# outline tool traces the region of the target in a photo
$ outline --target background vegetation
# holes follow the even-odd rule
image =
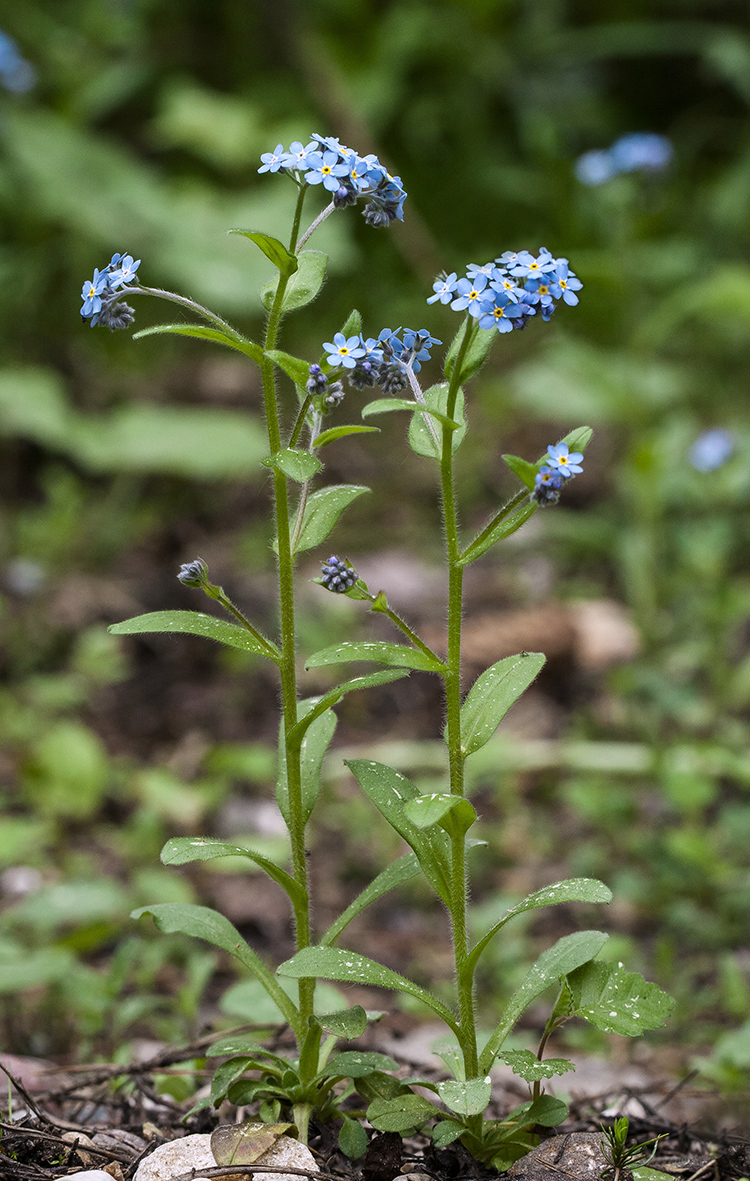
[[[19,75],[0,62],[0,448],[0,624],[2,683],[0,694],[0,1003],[8,1050],[74,1056],[128,1051],[129,1038],[190,1036],[222,995],[227,1020],[256,1010],[208,950],[133,927],[126,917],[132,905],[192,897],[222,905],[260,948],[285,947],[287,915],[229,871],[180,876],[159,866],[158,851],[167,835],[205,831],[278,843],[272,812],[273,689],[256,666],[187,638],[116,643],[105,625],[144,609],[192,605],[175,569],[200,553],[234,597],[271,620],[256,376],[198,343],[91,331],[78,318],[79,285],[116,250],[140,256],[144,282],[186,292],[257,335],[264,264],[228,227],[285,230],[293,187],[257,171],[260,153],[319,129],[389,163],[409,190],[405,224],[375,233],[351,210],[329,220],[319,237],[331,260],[324,296],[289,328],[284,347],[312,359],[356,305],[369,333],[404,323],[449,339],[458,323],[449,309],[424,304],[435,274],[527,246],[567,256],[585,284],[579,308],[561,310],[551,326],[501,338],[471,393],[474,451],[461,453],[464,493],[479,524],[508,490],[500,452],[534,455],[581,421],[598,428],[586,470],[557,511],[540,514],[510,549],[486,562],[469,590],[478,641],[549,650],[552,659],[531,711],[498,739],[475,784],[491,839],[475,894],[477,910],[569,872],[602,875],[616,892],[613,951],[678,995],[678,1012],[664,1038],[714,1051],[708,1072],[733,1085],[750,1065],[750,875],[749,554],[750,438],[746,409],[750,314],[750,34],[745,0],[527,0],[215,0],[33,0],[3,9],[2,24],[28,65]],[[414,618],[443,618],[434,590],[432,470],[404,447],[400,423],[384,420],[383,435],[338,445],[330,473],[374,486],[340,525],[334,544]],[[431,682],[418,675],[341,710],[340,744],[388,742],[405,769],[434,778],[440,717]],[[321,840],[343,883],[319,882],[321,912],[340,903],[389,853],[388,839],[332,758]],[[586,187],[575,178],[575,158],[632,130],[665,133],[675,146],[671,167]],[[419,912],[419,893],[379,914],[378,936],[393,966],[430,978],[446,970],[434,937],[441,915]],[[354,607],[305,589],[305,639],[317,647],[367,623]],[[625,608],[635,628],[618,659],[590,655],[591,606],[604,602],[622,630]],[[710,474],[690,466],[690,446],[710,426],[732,432],[733,456]],[[513,981],[538,930],[529,926],[487,972],[487,995]],[[161,308],[139,302],[137,327],[163,319]],[[352,832],[348,858],[337,853],[342,827]]]

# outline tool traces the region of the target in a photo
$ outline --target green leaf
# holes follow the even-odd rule
[[[250,969],[267,991],[294,1030],[299,1029],[297,1008],[272,974],[231,923],[221,914],[209,908],[185,903],[166,903],[141,907],[131,912],[131,918],[137,919],[146,914],[150,914],[159,930],[166,933],[180,932],[203,940],[226,951]]]
[[[476,820],[476,811],[469,801],[458,796],[445,793],[429,793],[407,801],[404,806],[404,815],[418,828],[423,829],[441,822],[450,812],[464,833]]]
[[[184,324],[177,323],[153,326],[143,329],[133,334],[133,340],[157,334],[171,334],[205,340],[223,345],[250,357],[260,365],[264,355],[262,347],[246,339],[238,334],[234,335],[215,328],[196,324]]]
[[[234,1055],[267,1055],[271,1058],[275,1057],[250,1035],[246,1034],[230,1034],[217,1040],[208,1047],[205,1052],[207,1057]]]
[[[504,1051],[497,1056],[498,1060],[504,1062],[512,1068],[514,1074],[518,1075],[530,1084],[575,1070],[575,1065],[567,1059],[550,1058],[540,1062],[530,1050]]]
[[[472,980],[477,961],[493,937],[511,919],[517,915],[532,910],[563,903],[575,902],[598,903],[609,903],[612,899],[612,891],[597,879],[577,878],[562,881],[543,888],[529,895],[503,915],[478,942],[471,950],[466,961],[465,970],[467,982]]]
[[[415,798],[420,794],[415,785],[392,768],[369,760],[350,760],[347,764],[365,792],[388,822],[410,846],[418,857],[423,873],[443,901],[448,905],[450,898],[450,850],[448,838],[442,830],[434,828],[424,831],[416,827],[405,814],[404,806],[407,801]]]
[[[328,259],[324,253],[317,251],[304,251],[297,257],[298,267],[297,272],[291,275],[282,300],[282,314],[301,308],[313,300],[322,286]],[[261,291],[261,301],[266,310],[271,310],[278,285],[278,278]]]
[[[539,469],[539,465],[531,463],[519,457],[504,453],[501,457],[506,464],[530,491],[533,491],[535,487],[535,479]]]
[[[353,335],[359,335],[362,331],[362,317],[358,310],[353,309],[340,329],[340,332],[347,338]]]
[[[167,841],[161,852],[161,862],[166,865],[180,865],[198,861],[206,861],[228,856],[240,856],[248,859],[263,869],[270,878],[283,888],[293,903],[303,904],[305,899],[305,891],[287,872],[270,860],[252,850],[207,837],[173,838]]]
[[[607,934],[595,930],[578,932],[562,937],[550,948],[543,952],[528,972],[521,984],[511,997],[501,1019],[486,1045],[480,1057],[480,1070],[485,1071],[489,1070],[506,1037],[526,1008],[543,992],[554,983],[595,957],[608,938]]]
[[[262,461],[264,466],[278,469],[288,477],[300,483],[306,483],[322,469],[323,465],[320,460],[309,452],[287,448],[280,451]]]
[[[550,1095],[545,1094],[540,1096],[527,1107],[525,1122],[526,1126],[538,1124],[543,1127],[554,1127],[568,1117],[568,1108],[565,1102]]]
[[[345,695],[351,692],[381,685],[408,676],[408,670],[389,669],[378,673],[374,673],[352,679],[335,687],[318,700],[308,713],[298,721],[296,725],[290,733],[290,744],[299,741],[313,721],[325,711],[335,704]]]
[[[637,1037],[644,1031],[662,1026],[674,1006],[674,999],[637,973],[628,972],[616,964],[588,963],[569,974],[567,981],[575,1014],[589,1021],[602,1031]]]
[[[453,430],[458,430],[461,424],[447,417],[447,415],[434,407],[429,405],[423,405],[415,400],[390,397],[373,400],[362,409],[362,418],[402,410],[406,410],[416,414],[428,416]]]
[[[480,329],[473,320],[467,318],[452,341],[445,358],[444,369],[445,376],[450,380],[452,376],[458,354],[466,331],[472,331],[472,338],[463,359],[459,381],[460,386],[465,384],[480,368],[487,356],[497,334],[496,329]]]
[[[459,557],[458,564],[464,566],[478,559],[493,545],[516,532],[537,511],[538,505],[525,499],[515,508],[517,498],[513,498],[482,533],[481,532]]]
[[[230,229],[227,233],[244,236],[254,242],[262,252],[277,268],[282,275],[292,275],[298,270],[298,260],[286,247],[282,242],[263,232],[247,231],[236,229]]]
[[[674,1174],[668,1174],[662,1170],[658,1170],[648,1166],[633,1166],[630,1170],[635,1181],[670,1181],[674,1181]]]
[[[298,978],[317,977],[360,984],[370,984],[402,992],[417,998],[438,1014],[458,1036],[458,1028],[456,1020],[448,1008],[418,985],[379,963],[351,951],[325,946],[310,946],[302,949],[294,956],[279,966],[277,970],[278,974]]]
[[[360,1037],[365,1033],[367,1025],[367,1013],[361,1005],[355,1005],[350,1008],[331,1013],[313,1017],[312,1021],[326,1032],[340,1038],[351,1040]],[[382,1069],[391,1069],[387,1066]]]
[[[360,496],[371,491],[366,486],[338,485],[320,489],[308,497],[299,538],[294,553],[301,552],[318,546],[329,536],[344,509]]]
[[[226,1167],[232,1165],[251,1165],[267,1151],[285,1134],[295,1126],[288,1123],[275,1123],[247,1122],[239,1124],[223,1124],[214,1130],[210,1138],[210,1149],[219,1167]]]
[[[320,650],[308,658],[305,665],[306,669],[354,661],[372,661],[393,666],[425,671],[440,672],[446,667],[437,657],[433,657],[414,647],[387,642],[365,642],[343,642]]]
[[[439,431],[437,446],[421,413],[415,413],[409,426],[409,445],[419,455],[440,461],[442,445]],[[446,415],[449,389],[448,383],[444,382],[433,386],[425,392],[425,403],[430,410],[437,411],[442,415]],[[467,426],[464,414],[464,398],[463,391],[459,389],[455,405],[454,419],[459,425],[453,431],[451,442],[453,454],[457,451],[466,433]]]
[[[568,446],[570,452],[579,451],[584,453],[593,435],[593,429],[587,426],[583,426],[573,430],[563,437],[560,441]]]
[[[326,446],[335,441],[341,438],[356,434],[367,433],[379,433],[379,428],[356,424],[350,425],[346,424],[340,426],[334,427],[322,432],[315,440],[314,445],[316,449]]]
[[[440,1114],[439,1109],[418,1095],[410,1093],[387,1099],[376,1099],[367,1108],[367,1119],[378,1131],[395,1132],[404,1132],[411,1128],[418,1128],[432,1118]]]
[[[270,359],[289,376],[296,385],[304,388],[309,376],[309,363],[303,359],[298,358],[280,350],[268,350],[264,355]]]
[[[338,1136],[338,1144],[341,1151],[351,1159],[357,1159],[366,1152],[368,1145],[368,1136],[366,1130],[360,1122],[344,1116],[343,1123]]]
[[[417,876],[420,871],[419,862],[414,852],[409,852],[394,862],[383,871],[360,893],[337,919],[322,937],[321,944],[326,946],[331,945],[338,939],[348,924],[370,904],[391,890]]]
[[[545,656],[540,653],[522,653],[517,655],[504,658],[486,670],[475,682],[461,708],[461,722],[462,750],[467,756],[482,748],[492,736],[503,717],[533,681],[545,663]]]
[[[445,1147],[452,1143],[462,1135],[466,1130],[464,1126],[452,1120],[443,1120],[436,1124],[432,1131],[432,1138],[434,1145],[438,1148]]]
[[[300,748],[300,758],[302,813],[304,824],[309,819],[315,804],[320,787],[320,772],[323,760],[337,725],[336,715],[329,709],[324,709],[311,720],[302,737]],[[284,724],[282,719],[280,726],[276,794],[277,803],[287,825],[291,827],[291,814],[289,805],[286,763],[286,747],[284,735]],[[315,697],[301,701],[298,706],[298,716],[300,720],[307,718],[320,702],[320,698]]]
[[[252,1057],[242,1056],[232,1059],[219,1065],[216,1069],[212,1078],[210,1091],[212,1103],[217,1106],[222,1102],[231,1086],[245,1073],[248,1068],[254,1065]]]
[[[488,1075],[483,1077],[478,1077],[463,1081],[449,1080],[438,1083],[437,1090],[441,1099],[450,1110],[463,1117],[481,1114],[489,1104],[492,1094],[492,1078]]]
[[[265,656],[278,663],[280,658],[270,640],[266,649],[253,634],[244,628],[217,617],[198,612],[183,610],[153,612],[111,625],[107,628],[111,634],[122,635],[165,633],[191,634],[205,637],[239,650]]]
[[[316,1077],[320,1079],[335,1077],[358,1079],[371,1074],[375,1071],[394,1071],[398,1070],[398,1065],[391,1057],[375,1052],[353,1051],[345,1051],[332,1057]]]

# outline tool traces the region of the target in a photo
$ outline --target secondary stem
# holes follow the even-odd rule
[[[293,575],[294,558],[290,534],[290,516],[287,477],[277,469],[273,469],[273,500],[277,534],[280,619],[280,672],[286,755],[286,766],[293,876],[303,890],[304,901],[294,902],[294,913],[297,951],[311,944],[311,926],[304,823],[302,811],[300,748],[289,743],[289,735],[297,720],[296,651],[296,632]],[[281,450],[281,438],[273,362],[265,356],[261,364],[261,372],[269,445],[272,456]],[[289,278],[280,274],[272,307],[269,313],[264,343],[266,353],[275,347],[282,316],[283,300]],[[299,981],[299,1004],[301,1029],[306,1029],[313,1012],[314,979],[307,978]],[[305,190],[299,190],[289,250],[293,252],[295,248]]]

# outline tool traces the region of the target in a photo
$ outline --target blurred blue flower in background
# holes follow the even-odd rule
[[[657,172],[666,169],[673,156],[673,146],[668,138],[660,134],[648,132],[634,132],[622,136],[611,145],[609,149],[589,151],[580,156],[575,164],[575,174],[580,182],[588,186],[597,186],[605,183],[617,175],[637,171]]]
[[[711,428],[700,434],[690,449],[689,454],[689,460],[694,469],[700,472],[712,472],[721,467],[731,456],[735,448],[735,439],[732,433],[722,428]]]
[[[6,90],[16,93],[26,93],[35,87],[37,75],[34,67],[22,57],[15,41],[5,31],[0,30],[0,83]]]

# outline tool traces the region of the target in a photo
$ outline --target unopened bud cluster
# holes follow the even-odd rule
[[[344,593],[353,587],[357,581],[358,577],[356,570],[345,560],[343,561],[333,554],[322,566],[322,573],[321,582],[329,590],[336,593]]]

